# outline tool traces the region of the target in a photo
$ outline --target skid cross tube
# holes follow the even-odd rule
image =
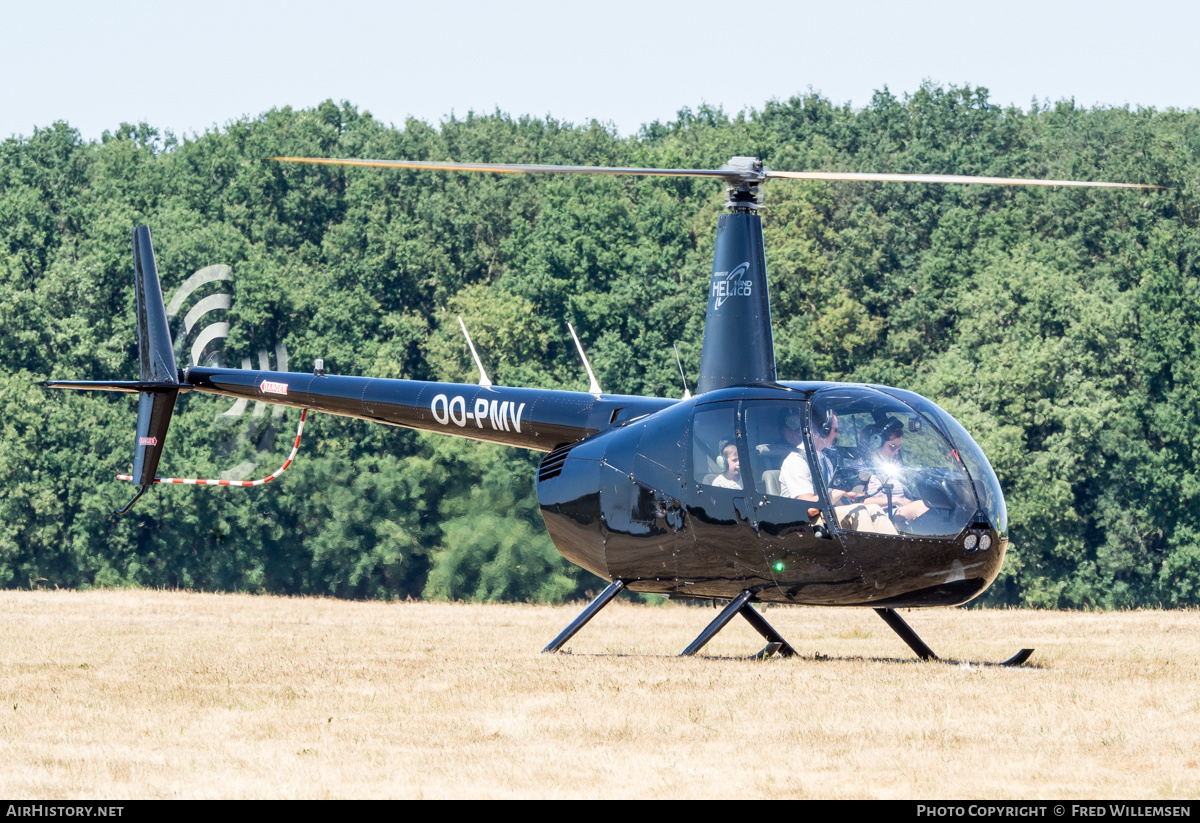
[[[692,656],[702,648],[738,614],[742,615],[758,633],[768,641],[768,645],[752,658],[763,659],[778,652],[785,657],[796,656],[796,652],[776,630],[748,603],[754,592],[746,589],[728,605],[681,654],[681,656]]]
[[[731,601],[701,633],[688,647],[679,653],[679,657],[689,657],[704,648],[705,644],[711,639],[733,619],[733,615],[742,612],[742,608],[750,603],[750,597],[754,596],[754,591],[747,589]],[[752,619],[746,618],[755,629],[759,629]],[[767,630],[774,633],[773,629],[768,625]],[[764,619],[763,624],[768,623]]]
[[[722,611],[686,649],[682,652],[680,656],[691,656],[700,650],[714,636],[747,604],[753,593],[749,590],[745,590],[735,598]]]
[[[619,579],[614,581],[602,592],[553,640],[541,651],[545,653],[556,652],[576,633],[616,596],[625,586],[625,582]]]

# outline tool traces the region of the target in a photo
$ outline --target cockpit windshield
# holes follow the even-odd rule
[[[911,406],[887,394],[863,387],[837,387],[816,392],[809,402],[746,404],[745,423],[751,476],[763,494],[818,502],[818,495],[830,505],[842,530],[953,537],[968,525],[979,506],[969,473],[958,451],[936,425]]]
[[[1006,536],[1008,523],[1006,506],[998,478],[981,449],[971,436],[954,418],[932,402],[912,392],[888,388],[886,392],[904,402],[936,424],[963,460],[984,509],[987,513],[992,525],[1001,536]]]

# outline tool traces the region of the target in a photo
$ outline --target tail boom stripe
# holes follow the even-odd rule
[[[285,462],[278,470],[264,478],[251,481],[240,481],[217,479],[176,478],[154,478],[153,483],[160,484],[174,484],[249,487],[262,485],[275,479],[290,467],[297,454],[308,410],[306,407],[302,412],[293,449]],[[132,481],[132,476],[118,474],[117,479],[124,481]]]

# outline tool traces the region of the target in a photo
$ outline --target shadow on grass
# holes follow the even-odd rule
[[[1049,670],[1043,664],[1027,662],[1010,666],[1003,662],[970,661],[951,659],[924,660],[912,658],[848,656],[836,656],[814,653],[794,655],[790,658],[778,654],[765,657],[757,655],[738,656],[693,654],[692,659],[714,661],[734,661],[752,663],[763,663],[781,661],[812,663],[883,663],[901,665],[955,666],[966,668],[998,668],[1040,670]],[[676,659],[684,655],[615,653],[575,653],[569,647],[553,653],[575,657],[601,658]]]

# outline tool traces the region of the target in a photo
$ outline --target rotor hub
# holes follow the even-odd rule
[[[760,187],[767,177],[761,158],[737,156],[717,169],[727,184],[725,206],[737,212],[750,212],[762,207]]]

